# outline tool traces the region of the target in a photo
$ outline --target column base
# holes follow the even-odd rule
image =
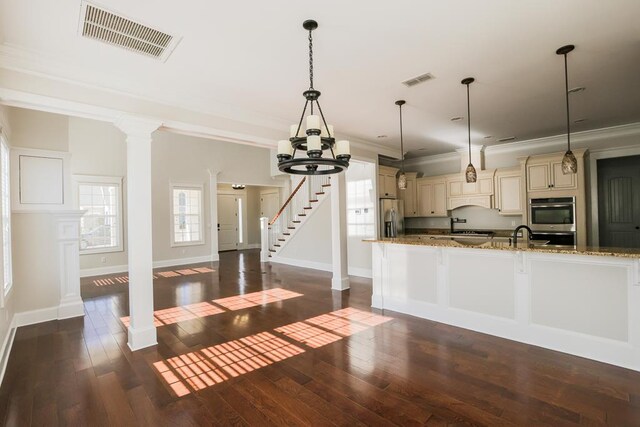
[[[140,328],[134,329],[130,326],[128,329],[128,344],[129,348],[133,351],[139,350],[144,348],[152,346],[157,345],[157,334],[155,325],[149,328],[141,329]]]
[[[58,307],[58,319],[64,319],[84,316],[84,306],[83,301],[79,298],[73,298],[75,299],[63,300],[61,301]]]
[[[335,290],[341,291],[346,290],[350,288],[349,277],[347,277],[349,276],[341,278],[337,277],[333,277],[332,280],[332,289]]]

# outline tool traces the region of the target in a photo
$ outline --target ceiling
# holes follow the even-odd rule
[[[569,87],[585,86],[587,90],[571,95],[572,119],[588,119],[572,126],[575,132],[640,121],[640,34],[638,30],[639,0],[557,0],[361,1],[320,1],[280,0],[247,2],[143,0],[100,0],[100,6],[183,38],[166,63],[78,36],[81,0],[0,0],[0,41],[4,50],[22,55],[21,70],[49,74],[83,84],[102,87],[190,109],[246,121],[260,121],[288,136],[288,125],[299,119],[304,100],[300,93],[308,87],[307,36],[300,24],[310,17],[320,22],[314,35],[315,85],[323,94],[321,99],[324,113],[337,132],[392,147],[399,147],[397,99],[407,100],[404,112],[405,148],[414,156],[449,152],[466,145],[466,119],[452,123],[452,116],[466,116],[466,91],[460,80],[471,75],[477,79],[471,86],[472,144],[493,146],[501,138],[515,136],[517,141],[559,134],[565,131],[563,61],[554,51],[563,44],[576,44],[576,50],[569,55]],[[400,82],[426,72],[432,73],[436,78],[408,89]]]

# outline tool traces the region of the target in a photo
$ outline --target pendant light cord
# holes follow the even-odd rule
[[[471,164],[472,163],[471,158],[471,148],[470,127],[470,102],[469,89],[469,85],[468,83],[466,84],[467,90],[467,103],[468,117],[467,115],[468,121],[467,119],[468,125],[468,142],[469,160],[469,164]]]
[[[399,118],[400,116],[400,128],[401,148],[401,172],[404,172],[404,158],[403,137],[403,131],[402,110],[402,105],[399,105],[399,109],[400,113]]]
[[[567,132],[567,137],[568,151],[571,151],[570,142],[570,117],[569,96],[568,73],[567,57],[567,53],[564,54],[565,76],[565,86],[566,106],[566,110]]]

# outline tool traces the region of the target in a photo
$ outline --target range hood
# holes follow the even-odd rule
[[[449,193],[447,209],[452,210],[460,207],[469,206],[478,206],[489,209],[493,207],[493,178],[495,171],[486,171],[484,160],[484,146],[471,146],[471,159],[469,159],[469,153],[467,148],[463,148],[456,150],[460,156],[460,180],[456,179],[455,182],[448,183],[448,191]],[[478,172],[478,180],[474,183],[467,183],[465,177],[465,170],[471,161]]]

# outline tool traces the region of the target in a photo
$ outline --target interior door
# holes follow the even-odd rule
[[[275,215],[280,207],[279,204],[279,196],[277,192],[271,193],[262,193],[260,200],[260,217],[267,217],[270,221]]]
[[[618,158],[598,160],[598,194],[599,242],[600,246],[628,248],[640,248],[640,156],[631,156]]]
[[[236,250],[238,245],[238,206],[237,197],[233,195],[218,194],[218,247],[220,251]]]

